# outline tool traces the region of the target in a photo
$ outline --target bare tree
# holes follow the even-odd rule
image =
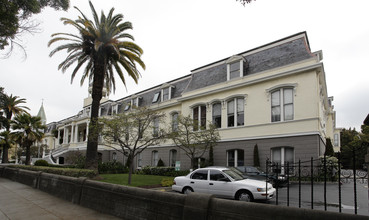
[[[243,3],[244,7],[246,3],[248,4],[249,2],[250,4],[252,0],[237,0],[235,1],[240,1],[242,5]]]
[[[180,115],[177,120],[178,120],[178,125],[175,131],[171,132],[169,136],[176,146],[183,150],[187,156],[191,161],[191,168],[194,168],[196,158],[201,158],[205,153],[209,149],[215,145],[220,138],[219,134],[216,128],[213,124],[209,124],[208,129],[202,128],[198,129],[198,121],[194,120],[189,116],[185,117]]]
[[[164,130],[159,128],[159,124],[163,121],[164,115],[160,112],[154,111],[148,108],[143,107],[141,108],[137,108],[127,113],[123,113],[107,118],[99,118],[99,126],[102,126],[101,131],[101,135],[106,145],[128,156],[129,172],[128,184],[131,184],[131,177],[133,170],[134,158],[140,153],[148,147],[157,145],[164,141],[165,135]]]

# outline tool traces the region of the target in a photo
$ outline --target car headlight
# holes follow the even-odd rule
[[[285,176],[278,176],[278,179],[281,180],[285,180]]]
[[[266,190],[266,188],[257,188],[257,191],[260,192],[265,192]]]

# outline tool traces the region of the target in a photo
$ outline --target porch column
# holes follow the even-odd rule
[[[74,138],[74,125],[75,127],[74,123],[72,123],[71,128],[71,143],[75,143]]]
[[[89,122],[87,122],[86,125],[86,139],[83,141],[87,142],[88,138],[89,130]]]
[[[59,145],[60,141],[60,129],[58,129],[58,134],[57,141],[57,145]]]
[[[63,130],[64,131],[63,134],[63,144],[67,143],[66,142],[66,127],[64,127]]]
[[[78,135],[78,124],[76,124],[75,127],[75,138],[74,139],[77,144],[79,142]]]

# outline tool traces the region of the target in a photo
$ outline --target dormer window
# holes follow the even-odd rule
[[[162,94],[161,99],[162,102],[166,101],[171,99],[172,97],[173,90],[175,87],[168,84],[164,84],[162,87],[161,94]]]
[[[241,56],[233,56],[226,61],[227,65],[227,81],[231,80],[236,78],[243,77],[247,62],[245,58]]]
[[[170,91],[170,87],[162,89],[163,93],[162,91],[162,101],[165,101],[170,99],[169,95]]]
[[[126,103],[124,110],[124,111],[128,111],[130,108],[130,104],[128,103]]]
[[[230,68],[229,78],[232,79],[236,78],[241,77],[240,72],[240,66],[241,66],[240,62],[237,62],[229,64]]]
[[[161,92],[157,92],[157,94],[156,92],[152,101],[152,103],[155,103],[159,101],[160,93]]]

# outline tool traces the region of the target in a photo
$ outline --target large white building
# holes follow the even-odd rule
[[[190,115],[199,120],[201,124],[213,123],[218,126],[221,139],[214,149],[214,165],[229,166],[253,165],[253,146],[258,145],[260,161],[270,160],[282,164],[299,160],[308,160],[312,157],[316,159],[325,153],[326,138],[330,138],[335,148],[339,150],[339,131],[335,126],[335,112],[332,105],[333,97],[329,97],[327,93],[327,86],[323,63],[322,51],[311,52],[306,32],[302,32],[192,70],[190,74],[118,100],[110,100],[105,96],[101,102],[100,116],[115,114],[130,110],[130,106],[146,106],[165,112],[168,124],[177,114]],[[47,135],[44,140],[52,151],[52,158],[60,163],[64,163],[70,152],[78,151],[82,152],[86,150],[90,113],[91,96],[84,100],[84,106],[78,114],[62,120],[48,124]],[[135,167],[150,166],[155,166],[160,157],[167,166],[174,166],[174,161],[180,161],[182,169],[189,169],[190,161],[181,150],[168,142],[159,146],[150,146],[137,157],[135,163]],[[102,142],[99,146],[99,155],[104,162],[115,159],[125,162],[124,156],[107,147]],[[207,159],[207,153],[202,160]]]

